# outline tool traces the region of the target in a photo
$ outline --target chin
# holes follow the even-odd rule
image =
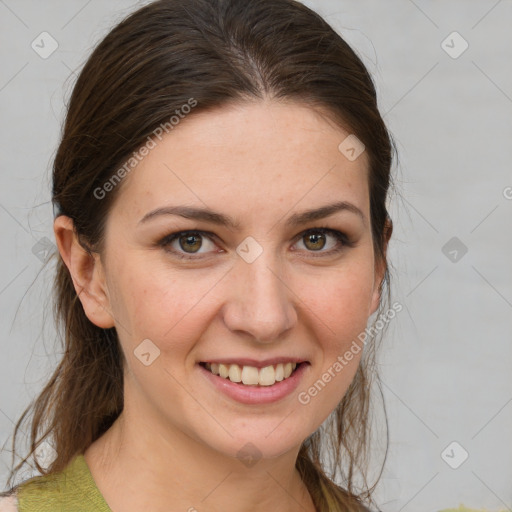
[[[287,420],[271,418],[265,421],[259,421],[250,428],[247,424],[253,420],[244,418],[235,423],[231,423],[228,429],[229,435],[222,429],[217,429],[216,432],[223,432],[218,437],[206,439],[201,435],[202,442],[218,452],[230,457],[235,457],[250,468],[258,459],[274,459],[293,451],[297,452],[303,442],[312,432],[293,431],[293,427],[297,425],[297,420],[292,420],[295,425],[286,425]]]

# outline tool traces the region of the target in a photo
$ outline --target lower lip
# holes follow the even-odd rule
[[[276,402],[290,395],[298,386],[305,372],[309,368],[309,363],[301,363],[291,375],[291,376],[270,386],[251,386],[232,382],[228,378],[224,378],[214,374],[202,366],[197,364],[203,375],[220,391],[232,399],[245,404],[264,404]]]

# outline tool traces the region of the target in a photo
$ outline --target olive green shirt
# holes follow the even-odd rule
[[[50,475],[40,475],[32,478],[21,484],[17,491],[18,507],[18,512],[69,512],[73,511],[80,512],[112,512],[98,489],[83,455],[79,454],[73,458],[63,471]]]

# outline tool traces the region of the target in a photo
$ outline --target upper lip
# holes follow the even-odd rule
[[[213,363],[230,365],[233,364],[237,364],[240,366],[251,366],[259,368],[276,365],[282,363],[287,363],[289,362],[298,364],[304,362],[308,362],[305,358],[301,358],[290,356],[283,356],[281,357],[276,357],[263,360],[257,360],[249,358],[214,358],[201,361],[203,363]]]

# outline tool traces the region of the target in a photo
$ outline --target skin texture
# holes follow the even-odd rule
[[[58,248],[71,273],[86,314],[93,324],[106,328],[115,326],[128,362],[125,372],[125,409],[113,426],[84,453],[99,489],[113,511],[218,511],[303,510],[315,510],[294,466],[301,443],[320,426],[342,398],[354,376],[361,357],[360,351],[308,405],[300,404],[296,395],[312,386],[352,344],[378,306],[383,267],[375,261],[370,224],[367,153],[350,162],[337,148],[348,134],[312,107],[298,103],[267,100],[240,104],[189,116],[160,142],[124,180],[107,222],[105,247],[102,255],[87,256],[72,233],[72,220],[63,216],[54,221]],[[197,363],[223,357],[263,359],[280,356],[300,357],[310,363],[296,392],[273,404],[243,405],[219,393],[203,376]],[[156,208],[173,205],[206,207],[234,218],[241,225],[236,229],[172,215],[161,215],[139,224],[140,218]],[[363,211],[364,219],[347,210],[290,228],[284,224],[290,215],[340,201],[348,201]],[[202,230],[215,234],[210,238],[201,235],[189,251],[176,239],[165,248],[157,243],[168,234],[188,230]],[[343,246],[331,233],[316,242],[304,235],[305,230],[323,227],[345,232],[354,246]],[[256,260],[248,264],[235,250],[250,235],[264,250]],[[146,367],[133,352],[147,338],[161,351],[159,357]],[[236,455],[250,441],[263,457],[249,468]],[[171,250],[197,258],[179,259]],[[339,246],[340,253],[326,254]]]

